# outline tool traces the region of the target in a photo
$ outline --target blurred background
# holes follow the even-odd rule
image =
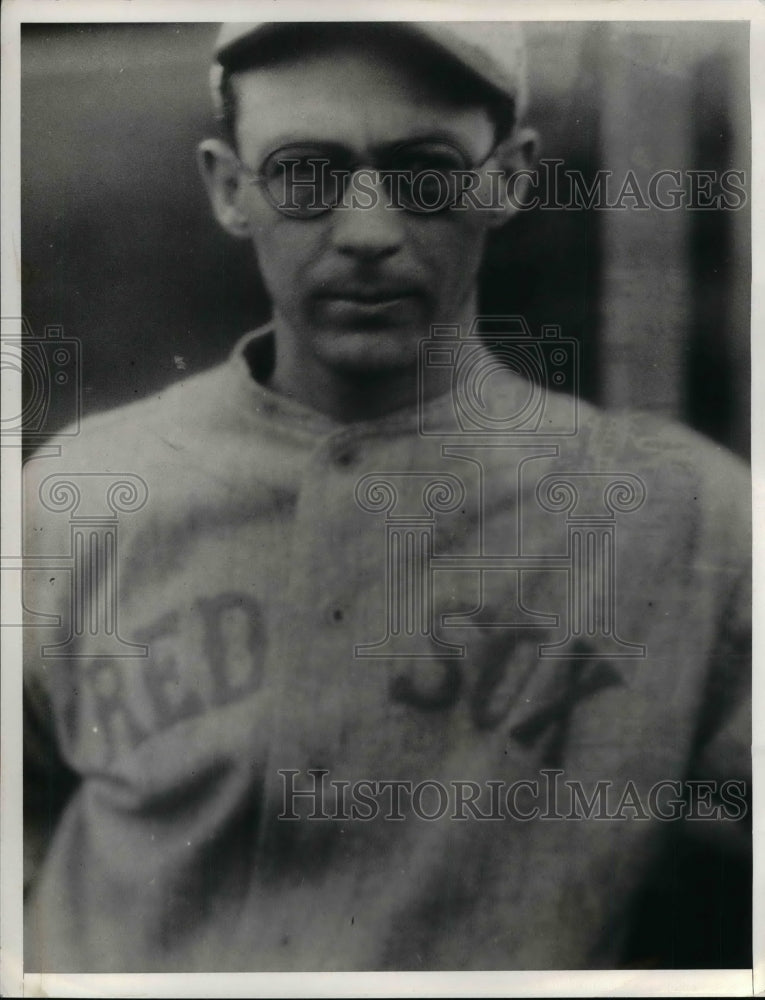
[[[240,334],[268,318],[269,308],[249,247],[226,238],[212,219],[194,162],[195,144],[214,130],[207,87],[207,70],[215,24],[24,25],[21,99],[23,311],[37,338],[52,324],[81,343],[82,404],[85,415],[129,401],[210,365],[223,357]],[[749,358],[750,222],[748,204],[736,210],[529,210],[494,237],[483,272],[482,311],[524,315],[533,331],[552,323],[581,344],[581,387],[584,397],[610,407],[645,407],[676,417],[745,456],[749,448]],[[527,26],[532,101],[527,120],[542,133],[541,157],[562,160],[564,172],[579,171],[589,185],[599,170],[613,170],[612,199],[631,169],[645,194],[650,177],[659,170],[744,171],[748,187],[750,172],[748,29],[746,22],[531,23]],[[70,401],[54,398],[43,429],[52,431],[71,418]]]

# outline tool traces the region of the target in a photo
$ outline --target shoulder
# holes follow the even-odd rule
[[[647,496],[646,516],[661,521],[680,533],[694,530],[710,552],[716,551],[718,560],[728,556],[735,563],[748,565],[751,560],[751,470],[746,461],[723,446],[676,421],[642,411],[613,413],[588,407],[583,460],[611,465],[615,470],[628,472],[642,480]]]
[[[216,400],[225,399],[226,366],[222,365],[186,379],[150,397],[85,418],[79,425],[71,425],[47,441],[25,460],[23,470],[23,508],[26,533],[41,531],[40,525],[45,524],[45,533],[49,535],[53,525],[67,521],[54,516],[64,511],[89,509],[88,495],[108,492],[114,502],[130,502],[131,496],[140,509],[140,499],[150,486],[153,494],[160,495],[165,481],[181,480],[189,442],[200,446],[215,433]]]
[[[227,395],[225,388],[229,365],[223,364],[183,380],[143,399],[86,417],[78,426],[70,425],[42,445],[26,462],[27,474],[50,463],[53,455],[59,469],[78,471],[88,467],[105,471],[119,471],[121,467],[133,467],[161,460],[182,446],[185,440],[195,438],[203,427],[214,430],[216,408]]]
[[[720,444],[677,421],[643,411],[611,412],[588,406],[583,424],[588,450],[593,457],[602,456],[616,460],[652,476],[658,488],[662,482],[667,489],[680,488],[684,483],[697,485],[707,500],[712,501],[715,497],[740,500],[750,501],[750,468],[745,460]]]

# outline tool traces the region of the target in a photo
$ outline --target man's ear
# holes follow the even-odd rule
[[[515,130],[498,147],[493,156],[498,168],[505,173],[504,181],[500,186],[499,210],[492,214],[491,222],[493,229],[503,225],[514,215],[528,205],[527,194],[533,178],[533,171],[537,160],[539,144],[539,135],[534,129],[524,127]]]
[[[197,161],[199,170],[206,188],[215,217],[224,230],[236,238],[241,239],[249,238],[251,234],[249,219],[241,207],[242,195],[242,178],[237,158],[232,149],[221,140],[211,138],[200,142],[197,151]]]

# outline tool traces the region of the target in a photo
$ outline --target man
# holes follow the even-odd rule
[[[153,399],[89,421],[57,460],[38,455],[26,466],[27,554],[72,551],[74,571],[31,576],[29,607],[61,621],[27,633],[27,967],[56,971],[171,971],[604,968],[658,960],[651,946],[629,951],[652,875],[681,836],[712,843],[720,858],[746,857],[748,766],[748,479],[739,462],[687,431],[643,415],[610,417],[553,388],[571,373],[571,346],[553,330],[534,338],[516,316],[478,322],[477,275],[488,233],[510,220],[535,141],[520,120],[524,102],[523,54],[515,29],[483,25],[236,25],[221,29],[213,78],[227,137],[203,141],[198,158],[216,218],[233,237],[252,241],[273,308],[272,324],[242,339],[228,362]],[[95,508],[106,490],[108,529]]]

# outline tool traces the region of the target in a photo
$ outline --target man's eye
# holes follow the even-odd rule
[[[461,168],[461,164],[432,158],[426,158],[422,157],[415,159],[407,159],[401,163],[397,163],[397,169],[412,173],[414,175],[423,173],[449,174]]]
[[[263,172],[272,202],[287,211],[314,212],[329,209],[336,203],[338,183],[332,173],[333,165],[328,154],[314,150],[302,151],[285,150],[269,159]]]
[[[414,175],[425,172],[432,172],[442,174],[449,174],[464,168],[466,162],[456,149],[449,146],[440,146],[436,144],[416,147],[398,151],[394,163],[394,169],[410,172]]]
[[[271,167],[289,181],[309,181],[320,178],[328,166],[327,160],[313,157],[293,158],[295,157],[278,159]]]

